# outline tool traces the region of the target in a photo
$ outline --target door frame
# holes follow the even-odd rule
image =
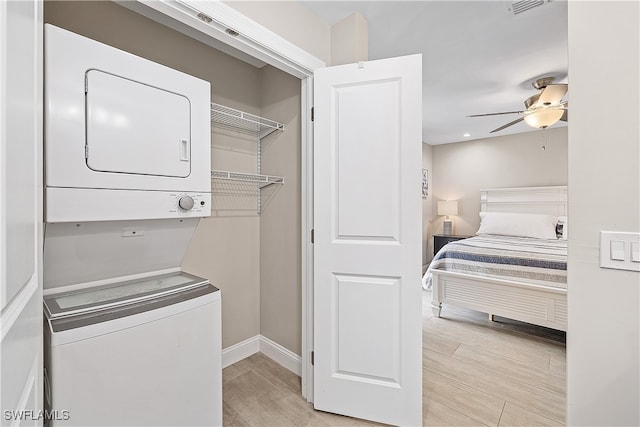
[[[287,40],[271,31],[219,0],[204,2],[196,0],[123,1],[115,0],[120,5],[194,38],[215,48],[230,46],[252,57],[277,68],[301,80],[301,260],[302,313],[301,320],[302,341],[301,352],[301,365],[302,395],[309,402],[313,402],[313,366],[311,362],[311,353],[313,346],[313,248],[311,241],[311,231],[313,227],[313,127],[311,119],[311,109],[313,105],[313,77],[315,69],[325,67],[325,63]],[[227,34],[228,28],[232,30],[238,35]]]

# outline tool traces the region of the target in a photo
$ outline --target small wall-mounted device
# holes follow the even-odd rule
[[[616,232],[602,231],[600,234],[600,267],[605,268],[635,271],[640,272],[640,233],[626,232]]]

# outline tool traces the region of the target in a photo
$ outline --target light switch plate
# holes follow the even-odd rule
[[[640,257],[640,233],[624,232],[616,232],[602,231],[600,237],[600,267],[607,268],[634,271],[640,272],[640,261],[634,261]]]

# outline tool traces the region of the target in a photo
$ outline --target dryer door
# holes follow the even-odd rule
[[[86,161],[89,168],[95,171],[186,178],[190,173],[191,136],[190,131],[191,109],[189,100],[186,96],[95,69],[86,71]]]

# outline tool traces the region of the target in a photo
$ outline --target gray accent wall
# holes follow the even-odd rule
[[[449,144],[432,146],[432,191],[431,216],[425,217],[425,221],[429,221],[426,247],[430,244],[430,252],[426,255],[429,260],[433,257],[432,235],[442,233],[443,216],[437,216],[437,201],[442,200],[458,200],[459,216],[452,217],[454,226],[454,234],[465,235],[474,235],[479,226],[480,188],[568,185],[568,127],[562,127]]]
[[[262,153],[262,173],[283,176],[286,184],[279,186],[273,186],[263,190],[263,211],[260,217],[260,330],[262,335],[283,346],[297,355],[301,355],[301,300],[301,150],[300,99],[301,87],[300,81],[273,67],[265,67],[260,71],[262,116],[276,118],[285,125],[285,132],[264,141]]]

